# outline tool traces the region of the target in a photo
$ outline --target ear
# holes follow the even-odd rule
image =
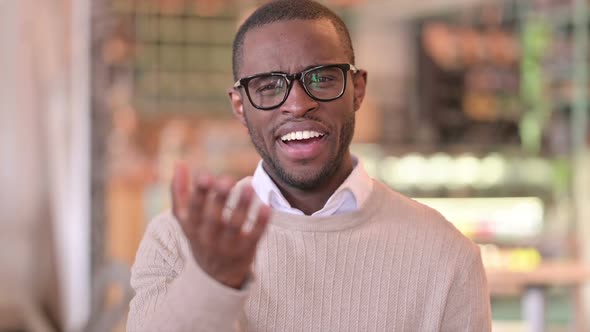
[[[352,81],[354,86],[354,110],[355,112],[359,110],[365,97],[367,80],[367,71],[363,70],[359,70],[353,77]]]
[[[235,89],[231,88],[228,92],[229,97],[232,108],[234,114],[245,127],[246,125],[246,121],[244,116],[243,103],[242,95]]]

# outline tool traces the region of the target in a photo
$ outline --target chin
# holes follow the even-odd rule
[[[293,176],[283,180],[292,187],[302,190],[310,190],[315,189],[321,186],[323,182],[323,178],[317,177],[308,177],[310,176],[302,177]]]
[[[325,181],[333,176],[335,169],[326,166],[318,168],[302,167],[303,169],[294,172],[292,168],[286,168],[282,167],[278,170],[277,174],[281,181],[292,187],[304,190],[310,190],[315,189],[323,185]]]

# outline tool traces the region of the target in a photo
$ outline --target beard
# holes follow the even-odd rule
[[[256,150],[265,163],[282,182],[292,187],[302,190],[309,190],[317,188],[334,175],[338,170],[341,165],[344,158],[346,156],[354,134],[355,122],[355,113],[351,112],[344,120],[338,144],[338,148],[334,155],[330,156],[328,162],[315,171],[311,172],[306,171],[302,174],[288,171],[272,153],[265,147],[263,138],[254,129],[244,112],[245,120],[251,140]],[[320,122],[319,119],[315,119],[311,117],[306,118]]]

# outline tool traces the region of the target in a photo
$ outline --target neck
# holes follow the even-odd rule
[[[347,154],[343,159],[340,166],[333,175],[314,188],[308,189],[302,189],[289,185],[277,177],[273,172],[269,172],[265,169],[285,198],[293,208],[300,210],[306,215],[310,215],[323,208],[327,201],[346,179],[353,170],[353,164],[351,155]]]

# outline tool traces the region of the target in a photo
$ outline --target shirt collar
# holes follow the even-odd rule
[[[355,211],[361,207],[365,202],[371,191],[373,186],[373,181],[366,172],[361,161],[357,158],[353,156],[353,170],[341,185],[332,195],[328,200],[323,208],[311,215],[314,216],[328,216]],[[262,202],[274,209],[289,213],[303,215],[303,212],[292,207],[282,194],[274,182],[266,172],[262,166],[262,162],[260,160],[252,178],[252,185],[256,193]]]

